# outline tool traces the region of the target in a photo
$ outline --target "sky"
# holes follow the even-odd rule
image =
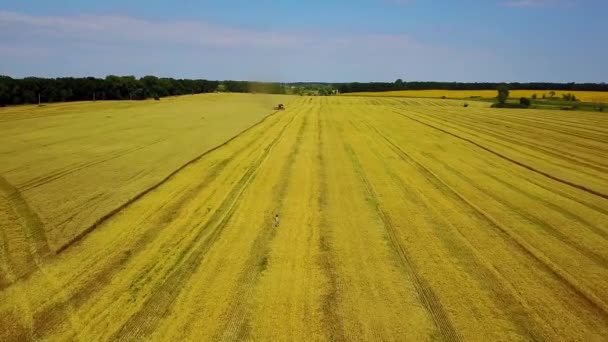
[[[393,81],[400,78],[406,81],[518,82],[608,82],[608,0],[310,0],[306,1],[226,0],[176,0],[172,1],[118,0],[91,1],[73,0],[36,1],[32,0],[0,0],[0,74],[16,77],[37,76],[42,77],[128,75],[154,75],[163,77],[276,81],[316,81],[337,82],[366,81]]]

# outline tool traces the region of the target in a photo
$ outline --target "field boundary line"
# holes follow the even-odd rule
[[[416,266],[412,261],[404,247],[399,242],[391,217],[380,206],[377,194],[369,180],[363,168],[359,159],[356,155],[350,144],[345,143],[344,148],[352,163],[355,171],[363,183],[365,191],[372,199],[373,203],[370,204],[374,209],[378,217],[382,222],[391,243],[407,273],[411,275],[413,280],[413,284],[418,296],[443,338],[449,341],[460,341],[462,338],[453,325],[440,301],[430,285],[420,274]]]
[[[270,118],[274,116],[281,111],[274,111],[259,121],[241,131],[224,142],[200,154],[194,158],[186,162],[159,181],[133,197],[127,201],[96,220],[92,225],[87,228],[63,245],[57,249],[56,254],[63,252],[79,242],[98,227],[106,221],[133,203],[152,191],[156,189],[168,181],[185,168],[198,161],[209,154],[227,145],[242,135],[260,125]]]
[[[521,135],[515,138],[498,130],[490,128],[484,127],[483,123],[492,123],[487,121],[483,121],[481,126],[473,120],[466,118],[448,120],[441,116],[435,115],[428,115],[426,119],[437,124],[445,125],[456,131],[473,136],[477,138],[485,138],[475,133],[480,133],[486,135],[486,139],[495,144],[500,145],[510,150],[516,151],[533,158],[542,160],[550,164],[570,170],[574,170],[570,165],[561,163],[565,161],[571,164],[581,164],[588,168],[601,173],[608,171],[608,166],[601,164],[589,159],[585,156],[577,155],[564,151],[560,151],[554,148],[544,145],[539,144],[535,145],[526,137]],[[579,144],[572,142],[577,148],[586,149],[590,149],[587,147],[581,147]],[[542,158],[531,153],[538,153],[551,159]],[[530,151],[522,151],[519,147],[515,147],[519,145]],[[593,177],[599,177],[590,173],[586,172],[584,173]],[[535,133],[517,128],[521,132]],[[416,112],[424,117],[425,113]],[[516,146],[509,146],[506,144],[511,144]],[[473,131],[468,133],[467,129]],[[588,150],[583,153],[588,153]]]
[[[548,324],[546,320],[533,310],[529,302],[523,298],[510,281],[498,271],[493,263],[488,263],[484,257],[458,225],[453,224],[450,220],[444,218],[445,224],[452,228],[454,235],[460,237],[460,244],[466,248],[465,254],[470,258],[468,264],[471,268],[468,273],[480,283],[485,279],[491,279],[495,282],[490,291],[497,297],[492,300],[496,303],[511,303],[505,312],[512,313],[516,316],[526,316],[528,320],[523,323],[517,320],[513,321],[521,333],[531,340],[543,340],[537,336],[543,336],[544,332],[540,332],[528,323],[535,322],[543,322],[540,326]],[[409,198],[413,201],[419,201],[426,209],[430,210],[437,216],[442,216],[441,211],[423,191],[414,187],[408,187],[403,179],[394,172],[400,169],[382,161],[385,169],[403,196],[412,196],[407,193],[409,189],[417,194],[415,198]],[[447,188],[442,184],[434,180],[429,179],[427,175],[422,172],[424,178],[444,196],[444,191],[451,194],[451,199],[457,201],[459,205],[476,214],[476,210],[463,201]],[[377,136],[381,138],[378,144],[382,143],[382,147],[387,147],[390,152],[396,154],[401,161],[415,168],[416,167],[402,157],[384,138],[377,128],[364,120],[363,124],[371,131],[375,132]],[[452,238],[444,239],[443,236],[438,235],[444,244],[452,244],[457,243]],[[368,135],[369,141],[377,141],[375,137]],[[376,149],[370,148],[377,156],[381,155]],[[380,156],[378,160],[384,160]],[[448,251],[452,256],[452,251]]]
[[[319,193],[317,201],[319,220],[319,239],[318,244],[320,252],[319,256],[319,263],[322,269],[322,274],[326,275],[328,288],[322,295],[322,322],[326,323],[325,328],[328,340],[335,341],[346,341],[343,319],[338,312],[340,305],[340,290],[341,286],[339,276],[335,266],[336,262],[336,258],[332,250],[333,229],[330,227],[325,208],[328,202],[327,195],[329,187],[327,181],[327,163],[323,155],[324,145],[323,133],[325,132],[324,124],[322,118],[322,110],[320,106],[317,112],[317,154],[319,178]]]
[[[154,228],[150,229],[138,239],[134,245],[140,247],[130,248],[128,256],[121,255],[117,257],[113,257],[106,265],[82,286],[77,288],[67,299],[62,302],[57,303],[47,310],[51,316],[53,310],[59,310],[56,308],[63,308],[68,307],[72,303],[73,307],[77,308],[81,306],[85,300],[101,290],[101,286],[107,285],[113,276],[113,270],[126,263],[141,252],[143,247],[156,236],[163,226],[158,223]],[[168,202],[176,201],[165,209],[165,205],[159,209],[160,212],[167,210],[171,212],[177,211],[182,207],[183,203],[189,202],[192,198],[194,193],[216,178],[217,174],[225,168],[228,162],[251,147],[253,145],[246,145],[229,157],[209,168],[209,172],[205,178],[201,183],[169,200]],[[269,126],[274,127],[281,122],[278,119]],[[257,137],[265,133],[261,132]],[[177,201],[176,197],[181,197]],[[44,312],[40,316],[48,313]]]
[[[221,337],[217,336],[219,340],[248,340],[250,327],[249,317],[247,317],[247,312],[249,308],[248,304],[253,295],[260,276],[269,258],[270,248],[269,244],[273,241],[277,233],[276,227],[267,227],[271,223],[263,223],[260,233],[254,240],[251,246],[248,257],[244,264],[244,269],[241,273],[238,282],[238,288],[233,298],[233,304],[228,312],[227,316],[221,330],[222,330]],[[273,199],[272,204],[277,212],[282,212],[284,201],[289,185],[289,180],[294,168],[295,161],[300,152],[303,134],[307,127],[309,118],[305,115],[303,121],[297,132],[296,138],[287,159],[280,170],[278,183],[273,188]],[[280,138],[282,138],[283,132],[281,132]]]
[[[178,257],[172,269],[167,274],[166,278],[157,285],[154,292],[147,298],[138,311],[131,315],[113,335],[112,340],[125,340],[140,339],[149,335],[152,330],[164,316],[180,293],[183,286],[191,277],[204,259],[207,252],[213,245],[227,224],[231,219],[238,206],[241,197],[256,176],[261,166],[267,159],[271,151],[281,138],[286,129],[290,126],[297,115],[296,113],[285,125],[276,137],[264,148],[262,153],[251,165],[223,200],[217,210],[207,222],[197,226],[201,228],[196,236]],[[193,270],[188,273],[188,269]]]
[[[392,111],[411,120],[440,131],[451,136],[467,142],[490,153],[524,168],[546,177],[578,189],[608,200],[608,195],[592,189],[560,178],[513,159],[480,144],[472,140],[453,133],[420,120],[411,117],[403,113],[396,111]]]
[[[483,193],[496,202],[512,211],[521,218],[541,228],[551,236],[560,242],[573,249],[597,264],[598,266],[603,267],[608,264],[608,259],[600,254],[571,238],[568,234],[557,229],[552,225],[533,213],[522,211],[517,207],[498,196],[490,192],[486,192],[482,189],[470,178],[443,161],[437,159],[432,156],[427,157],[432,160],[441,165],[463,181],[470,183],[472,187]],[[507,187],[515,189],[514,191],[521,193],[526,192],[515,187],[511,186],[500,179],[486,172],[480,171],[489,177]],[[599,235],[604,232],[597,234],[605,239],[606,235]],[[590,230],[595,233],[597,231],[592,227]],[[536,199],[542,203],[544,200]],[[550,206],[546,202],[545,205]]]
[[[5,197],[9,207],[11,207],[20,222],[19,223],[23,230],[23,234],[28,242],[30,249],[30,254],[33,258],[35,263],[39,266],[42,262],[42,258],[50,253],[50,249],[44,226],[37,213],[29,205],[19,190],[6,180],[4,177],[0,176],[0,193]],[[25,274],[30,273],[25,271]]]
[[[446,183],[432,171],[411,156],[407,154],[397,145],[376,129],[377,133],[381,135],[384,139],[396,149],[395,153],[402,154],[427,172],[463,201],[485,218],[489,223],[504,234],[524,252],[534,259],[541,263],[549,271],[564,283],[568,287],[587,301],[594,307],[603,313],[604,316],[608,316],[608,305],[586,288],[579,286],[569,273],[565,272],[551,261],[534,247],[530,245],[522,238],[518,234],[513,234],[510,230],[506,228],[495,219]]]

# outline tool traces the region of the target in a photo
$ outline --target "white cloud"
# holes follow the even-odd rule
[[[481,63],[491,63],[492,56],[469,49],[457,50],[423,43],[404,33],[352,33],[344,34],[322,31],[295,32],[252,30],[211,24],[200,21],[153,21],[125,16],[36,16],[12,12],[0,11],[0,53],[3,58],[0,73],[18,76],[31,75],[50,76],[77,75],[133,74],[137,75],[154,74],[161,76],[280,80],[389,80],[405,76],[420,79],[461,79],[466,76],[464,65],[477,66]],[[18,56],[39,54],[45,58],[35,58],[27,64]]]

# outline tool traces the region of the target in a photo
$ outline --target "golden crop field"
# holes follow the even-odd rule
[[[463,109],[461,101],[422,99],[357,97],[319,97],[269,98],[287,103],[287,110],[271,114],[271,104],[264,113],[248,95],[206,95],[138,105],[123,103],[94,103],[85,114],[83,104],[44,109],[22,108],[28,120],[15,115],[0,123],[2,170],[0,265],[3,277],[0,286],[0,340],[158,340],[162,341],[245,340],[335,341],[350,340],[444,340],[451,341],[550,340],[606,341],[608,337],[608,117],[594,112],[492,109],[480,102]],[[166,179],[160,175],[209,149],[212,134],[219,143],[262,117],[266,118],[231,141],[193,161]],[[113,166],[94,162],[150,144],[163,137],[176,140],[123,158]],[[96,191],[126,199],[155,181],[160,183],[118,210],[113,210],[119,199],[99,202]],[[59,223],[68,218],[78,228],[101,217],[102,221],[62,249],[60,241],[69,241],[80,228],[62,229]],[[33,268],[23,275],[19,269],[30,264]],[[216,120],[214,126],[204,127],[205,120]],[[134,183],[141,177],[149,177],[145,183]]]
[[[25,202],[36,214],[30,223],[33,232],[43,225],[47,251],[55,252],[64,248],[94,226],[100,218],[118,208],[146,189],[155,184],[179,167],[204,152],[222,143],[265,117],[274,104],[282,98],[264,95],[235,95],[214,94],[202,96],[190,96],[178,98],[167,98],[160,101],[124,102],[119,101],[57,104],[40,107],[34,105],[0,109],[0,177],[0,185],[5,193],[15,194],[20,202]]]
[[[372,92],[345,93],[344,96],[363,96],[386,97],[401,97],[424,98],[439,98],[444,97],[454,99],[461,99],[474,97],[493,98],[497,96],[497,90],[404,90],[400,91]],[[581,101],[585,102],[608,103],[608,92],[580,91],[555,91],[555,96],[561,98],[563,94],[573,94]],[[530,98],[534,93],[540,99],[544,93],[548,98],[550,90],[510,90],[510,97],[515,98],[525,97]]]

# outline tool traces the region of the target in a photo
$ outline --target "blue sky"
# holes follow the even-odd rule
[[[395,79],[445,81],[509,81],[608,82],[608,0],[449,0],[251,1],[145,1],[141,0],[67,1],[0,0],[0,73],[15,77],[34,76],[56,77],[61,76],[152,75],[189,78],[295,81],[391,81]]]

